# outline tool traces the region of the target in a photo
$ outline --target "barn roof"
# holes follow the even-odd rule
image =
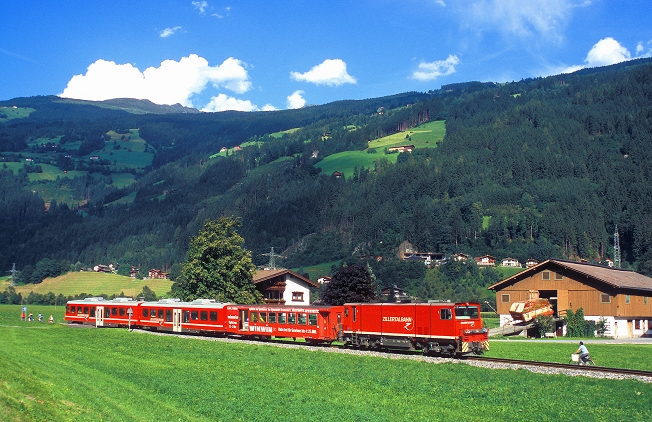
[[[257,284],[261,282],[287,274],[289,274],[315,287],[319,287],[320,285],[303,276],[291,270],[287,269],[267,269],[265,270],[257,270],[253,277],[253,283]]]
[[[539,264],[505,279],[488,287],[491,290],[498,290],[541,270],[550,264],[558,266],[563,269],[584,275],[599,282],[606,284],[614,288],[623,289],[645,290],[652,291],[652,278],[627,270],[586,263],[556,259],[549,259]]]

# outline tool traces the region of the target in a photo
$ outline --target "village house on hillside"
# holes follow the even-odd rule
[[[415,149],[415,145],[404,145],[400,146],[396,146],[387,148],[389,152],[400,152],[398,153],[407,152],[411,152]]]
[[[169,273],[163,271],[158,269],[150,269],[148,272],[148,278],[151,279],[168,279],[169,277]]]
[[[484,256],[476,257],[474,258],[478,266],[495,266],[496,260],[496,258],[490,255],[482,255]]]
[[[258,290],[264,296],[265,303],[285,305],[310,305],[310,287],[320,287],[318,284],[299,274],[288,269],[266,269],[264,270],[257,270],[253,278],[253,282]]]
[[[555,259],[550,259],[488,287],[496,293],[496,302],[501,326],[511,323],[510,306],[515,302],[524,302],[531,299],[546,298],[551,303],[556,316],[563,316],[568,309],[576,311],[582,307],[586,320],[597,321],[603,318],[606,323],[606,336],[618,338],[652,336],[652,278],[631,271],[593,264]],[[565,327],[559,326],[557,335],[565,335]]]
[[[521,266],[520,262],[517,259],[513,258],[503,258],[505,259],[501,260],[501,266],[506,267],[516,267],[520,268]]]

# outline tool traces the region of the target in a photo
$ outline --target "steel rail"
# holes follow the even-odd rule
[[[555,368],[559,369],[576,370],[590,372],[596,372],[616,374],[648,377],[652,378],[652,371],[638,370],[631,369],[594,366],[548,362],[512,359],[483,357],[477,356],[465,356],[460,359],[474,361],[510,364],[528,366],[533,366]]]

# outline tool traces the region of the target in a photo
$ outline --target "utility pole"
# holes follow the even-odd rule
[[[269,256],[269,262],[268,267],[271,269],[276,269],[276,258],[282,258],[282,256],[274,253],[274,247],[272,247],[270,253],[260,254],[264,256]]]

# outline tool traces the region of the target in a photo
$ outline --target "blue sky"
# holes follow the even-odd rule
[[[652,2],[648,0],[447,0],[249,1],[135,0],[61,1],[16,0],[3,2],[0,15],[0,100],[37,95],[55,95],[93,100],[124,97],[145,98],[160,104],[181,104],[208,111],[232,109],[250,111],[293,108],[345,99],[361,99],[414,91],[426,92],[450,83],[470,81],[505,82],[611,64],[652,54]]]

